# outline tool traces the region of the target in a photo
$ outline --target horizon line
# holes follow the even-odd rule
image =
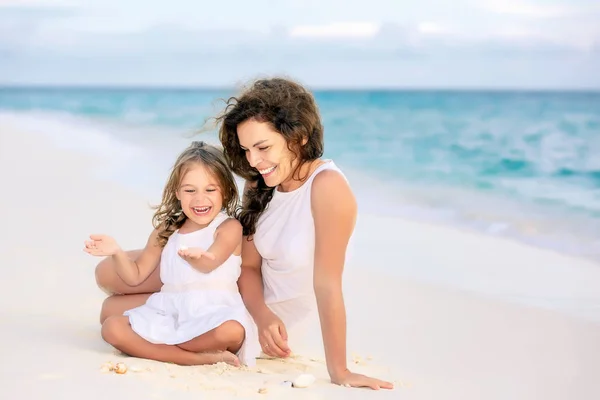
[[[321,92],[329,92],[333,91],[346,92],[372,91],[387,92],[507,92],[575,92],[600,93],[600,87],[526,87],[508,86],[504,87],[494,86],[404,86],[396,85],[390,86],[372,85],[356,86],[344,85],[312,85],[300,82],[310,90]],[[238,85],[181,85],[159,84],[135,84],[131,85],[117,84],[60,84],[0,83],[0,90],[13,89],[29,89],[54,90],[58,89],[69,90],[145,90],[168,91],[237,91],[242,87]]]

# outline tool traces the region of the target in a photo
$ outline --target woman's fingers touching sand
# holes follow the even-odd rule
[[[263,352],[268,355],[274,357],[281,357],[283,358],[289,356],[291,352],[287,342],[287,331],[282,321],[273,313],[261,326],[260,342]]]

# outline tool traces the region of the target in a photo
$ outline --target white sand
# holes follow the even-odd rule
[[[0,150],[2,239],[0,243],[0,264],[4,284],[0,297],[1,397],[9,399],[103,399],[112,397],[136,399],[266,398],[317,399],[600,399],[600,326],[599,322],[600,266],[510,242],[423,224],[361,216],[347,270],[345,295],[348,311],[348,356],[351,369],[397,382],[396,390],[375,392],[334,386],[328,380],[317,335],[308,340],[312,350],[287,361],[260,360],[256,370],[236,370],[219,366],[183,367],[121,356],[100,339],[98,313],[104,294],[94,285],[94,265],[100,260],[82,252],[82,243],[90,232],[104,232],[114,235],[125,248],[142,247],[152,226],[146,200],[117,185],[95,179],[91,168],[109,162],[55,148],[37,133],[19,131],[0,122]],[[318,381],[308,389],[286,388],[279,383],[305,372],[314,374]],[[121,375],[100,372],[102,363],[120,361],[142,370]],[[267,394],[256,392],[266,386]]]

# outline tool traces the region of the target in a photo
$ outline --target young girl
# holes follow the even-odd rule
[[[242,363],[253,366],[260,349],[250,349],[251,343],[245,340],[252,322],[238,291],[237,282],[241,272],[241,255],[242,226],[233,216],[239,201],[235,181],[220,150],[202,142],[193,142],[177,159],[163,192],[162,202],[153,217],[154,230],[141,254],[133,260],[129,258],[112,237],[104,235],[91,235],[90,240],[85,242],[85,252],[97,256],[110,256],[115,264],[118,275],[130,286],[136,286],[145,281],[160,263],[160,277],[163,285],[160,292],[152,294],[144,305],[125,311],[123,315],[109,317],[103,322],[101,332],[103,339],[121,351],[132,356],[185,365],[211,364],[222,361],[238,367]]]

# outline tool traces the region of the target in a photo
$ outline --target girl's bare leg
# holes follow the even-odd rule
[[[170,362],[181,365],[194,365],[213,364],[219,362],[224,362],[236,366],[240,365],[239,360],[235,355],[228,351],[217,351],[202,353],[198,353],[185,350],[177,346],[150,343],[134,332],[130,326],[128,317],[124,316],[113,316],[106,319],[102,326],[101,333],[104,340],[119,350],[131,356],[136,357],[150,359],[163,362]]]
[[[151,293],[159,291],[162,285],[160,278],[159,265],[153,272],[144,282],[137,286],[131,286],[125,283],[118,275],[111,257],[107,257],[97,265],[95,272],[97,285],[108,294],[130,294]],[[133,250],[126,252],[130,258],[135,259],[141,252],[141,250]]]
[[[215,350],[228,351],[232,353],[237,353],[241,347],[245,337],[245,329],[240,323],[234,320],[229,320],[217,327],[187,342],[178,345],[178,347],[188,351],[197,352],[213,351]]]

